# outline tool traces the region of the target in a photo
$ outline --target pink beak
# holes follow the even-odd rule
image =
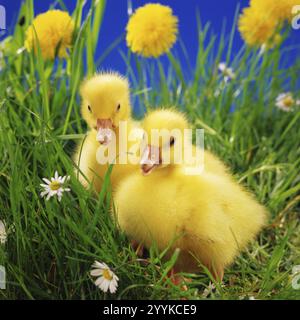
[[[113,131],[112,133],[113,126],[112,121],[109,119],[97,119],[97,135],[96,139],[100,144],[105,145],[109,144],[111,142]]]
[[[142,173],[143,175],[147,175],[151,173],[153,169],[157,167],[162,162],[160,149],[161,148],[149,145],[145,148],[145,149],[142,155],[141,162],[140,161]]]

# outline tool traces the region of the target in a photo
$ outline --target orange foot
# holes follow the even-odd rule
[[[177,273],[176,272],[174,268],[172,268],[169,272],[167,276],[175,286],[179,286],[182,291],[187,291],[188,289],[186,282],[191,282],[191,280],[186,278],[182,276]]]
[[[137,256],[142,257],[143,257],[144,250],[144,246],[136,241],[134,240],[131,241],[131,246],[134,251],[136,252]]]

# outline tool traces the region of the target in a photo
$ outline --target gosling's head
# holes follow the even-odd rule
[[[129,85],[128,80],[117,73],[100,73],[84,81],[81,87],[80,92],[82,99],[82,107],[81,111],[83,116],[90,128],[97,130],[97,140],[102,144],[107,144],[110,140],[111,135],[109,130],[113,130],[119,127],[119,122],[128,120],[131,115]]]
[[[153,111],[147,114],[143,122],[143,128],[145,132],[144,137],[144,144],[145,148],[141,160],[141,170],[144,175],[148,175],[156,168],[158,169],[168,167],[173,165],[178,161],[180,162],[183,154],[184,142],[184,130],[189,128],[188,122],[183,114],[177,111],[170,109],[161,109],[159,110]]]

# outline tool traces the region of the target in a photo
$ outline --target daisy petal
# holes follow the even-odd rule
[[[97,278],[95,282],[95,285],[100,288],[100,287],[105,280],[104,277],[100,276],[102,277]]]
[[[46,182],[48,185],[51,184],[51,181],[50,181],[46,178],[41,179]]]
[[[98,277],[96,276],[101,276],[103,272],[101,271],[103,270],[98,269],[94,269],[90,271],[90,275],[93,276]]]
[[[43,191],[45,192],[41,192],[40,195],[42,197],[44,197],[47,193],[48,195],[48,191]]]
[[[101,263],[97,261],[96,260],[92,266],[93,268],[108,269],[108,267],[105,263]]]
[[[100,286],[101,290],[105,292],[105,294],[108,290],[110,283],[110,281],[105,280],[105,282],[104,280]]]
[[[118,290],[117,289],[118,284],[116,282],[112,281],[109,286],[109,289],[111,293],[114,293]]]
[[[45,188],[49,188],[49,185],[47,184],[41,184],[39,185]]]

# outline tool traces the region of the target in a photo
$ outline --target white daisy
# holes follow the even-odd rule
[[[295,100],[291,92],[287,92],[287,93],[280,93],[276,99],[276,103],[275,103],[278,108],[286,112],[290,112],[293,111],[293,107],[296,106],[300,105],[300,100]]]
[[[1,219],[0,221],[0,244],[5,244],[7,239],[7,235],[6,231],[5,224]]]
[[[220,64],[219,62],[218,68],[220,72],[221,72],[224,77],[224,81],[227,82],[230,80],[235,79],[236,77],[236,76],[232,68],[227,67],[226,63],[222,62]]]
[[[91,276],[98,277],[94,283],[98,287],[104,292],[110,291],[111,293],[115,293],[117,290],[119,278],[116,275],[105,263],[101,263],[97,261],[95,261],[91,268],[95,268],[90,271]]]
[[[292,275],[294,276],[300,274],[300,265],[297,265],[293,267],[292,270]]]
[[[40,184],[44,189],[44,191],[40,193],[40,196],[43,197],[47,196],[46,198],[47,202],[51,197],[57,195],[59,201],[61,201],[62,196],[63,192],[72,190],[68,188],[63,187],[64,183],[68,181],[70,177],[69,176],[65,176],[63,177],[58,175],[58,173],[56,170],[54,177],[51,178],[51,181],[45,178],[43,178],[43,179],[46,184]]]

